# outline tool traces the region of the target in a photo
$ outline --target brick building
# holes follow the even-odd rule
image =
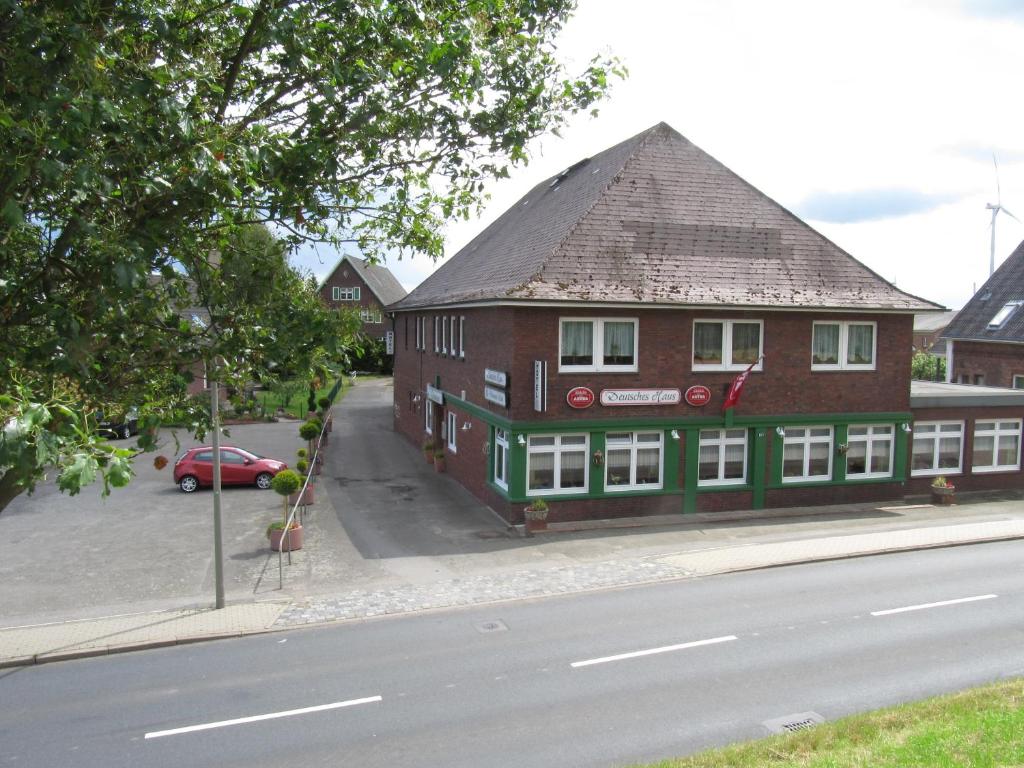
[[[320,286],[320,295],[327,305],[336,308],[359,307],[362,323],[361,333],[376,339],[383,338],[389,327],[384,315],[383,308],[406,297],[406,291],[386,266],[371,263],[344,253]]]
[[[1024,388],[1024,242],[1022,242],[956,316],[943,332],[941,337],[946,341],[947,381],[959,383],[1015,388]]]
[[[964,472],[965,435],[974,429],[961,400],[928,401],[936,414],[923,423],[914,453],[910,434],[916,429],[910,383],[910,359],[914,314],[942,308],[895,288],[667,126],[660,124],[539,184],[402,301],[390,307],[395,323],[395,428],[411,440],[444,447],[448,472],[510,522],[522,522],[524,505],[538,496],[550,503],[552,521],[893,498],[941,473]],[[1007,417],[974,442],[982,448],[993,442],[993,469],[1019,474],[1021,393],[1010,393],[1018,399],[977,414]],[[727,388],[753,364],[737,407],[723,410]],[[942,424],[960,419],[959,443]],[[1012,413],[1018,440],[1010,451]]]

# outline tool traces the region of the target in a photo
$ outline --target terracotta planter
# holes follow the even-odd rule
[[[529,533],[539,532],[548,530],[548,524],[546,519],[541,520],[531,519],[527,518],[525,522],[526,531]]]
[[[289,506],[293,506],[297,503],[303,506],[315,504],[314,489],[312,485],[307,485],[305,489],[301,493],[301,499],[300,496],[300,492],[289,495],[288,500]]]
[[[315,476],[320,476],[322,469],[322,461],[317,461],[312,464],[311,473]]]
[[[434,456],[432,451],[424,451],[425,458],[428,464],[434,464]]]
[[[293,551],[302,549],[303,543],[303,529],[300,524],[294,523],[288,537],[285,539],[285,529],[275,529],[270,531],[270,544],[272,551]]]
[[[952,505],[955,500],[955,488],[949,487],[950,488],[936,487],[931,487],[932,500],[934,504],[946,506],[947,505]]]
[[[435,456],[433,460],[434,467],[436,472],[441,473],[445,472],[446,468],[446,460],[444,456]]]

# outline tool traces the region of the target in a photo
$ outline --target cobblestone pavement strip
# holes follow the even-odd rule
[[[591,564],[563,566],[541,570],[524,570],[496,575],[482,575],[436,582],[430,585],[405,587],[379,591],[355,591],[336,597],[315,597],[296,602],[286,608],[274,623],[275,628],[347,619],[355,619],[440,608],[482,604],[507,600],[558,595],[607,588],[686,578],[693,574],[684,568],[668,563],[649,560],[617,560]]]

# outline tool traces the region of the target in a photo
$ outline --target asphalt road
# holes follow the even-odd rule
[[[0,766],[182,766],[607,766],[688,753],[701,748],[764,735],[767,720],[813,711],[828,719],[1024,673],[1024,571],[1021,542],[1008,542],[780,568],[690,581],[364,622],[12,670],[0,675]]]

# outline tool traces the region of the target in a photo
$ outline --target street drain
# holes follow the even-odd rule
[[[825,719],[820,715],[814,712],[803,712],[762,722],[770,733],[793,733],[809,729],[825,722]]]
[[[488,633],[508,631],[508,626],[501,620],[491,620],[489,621],[480,622],[474,625],[478,632],[483,633]]]

